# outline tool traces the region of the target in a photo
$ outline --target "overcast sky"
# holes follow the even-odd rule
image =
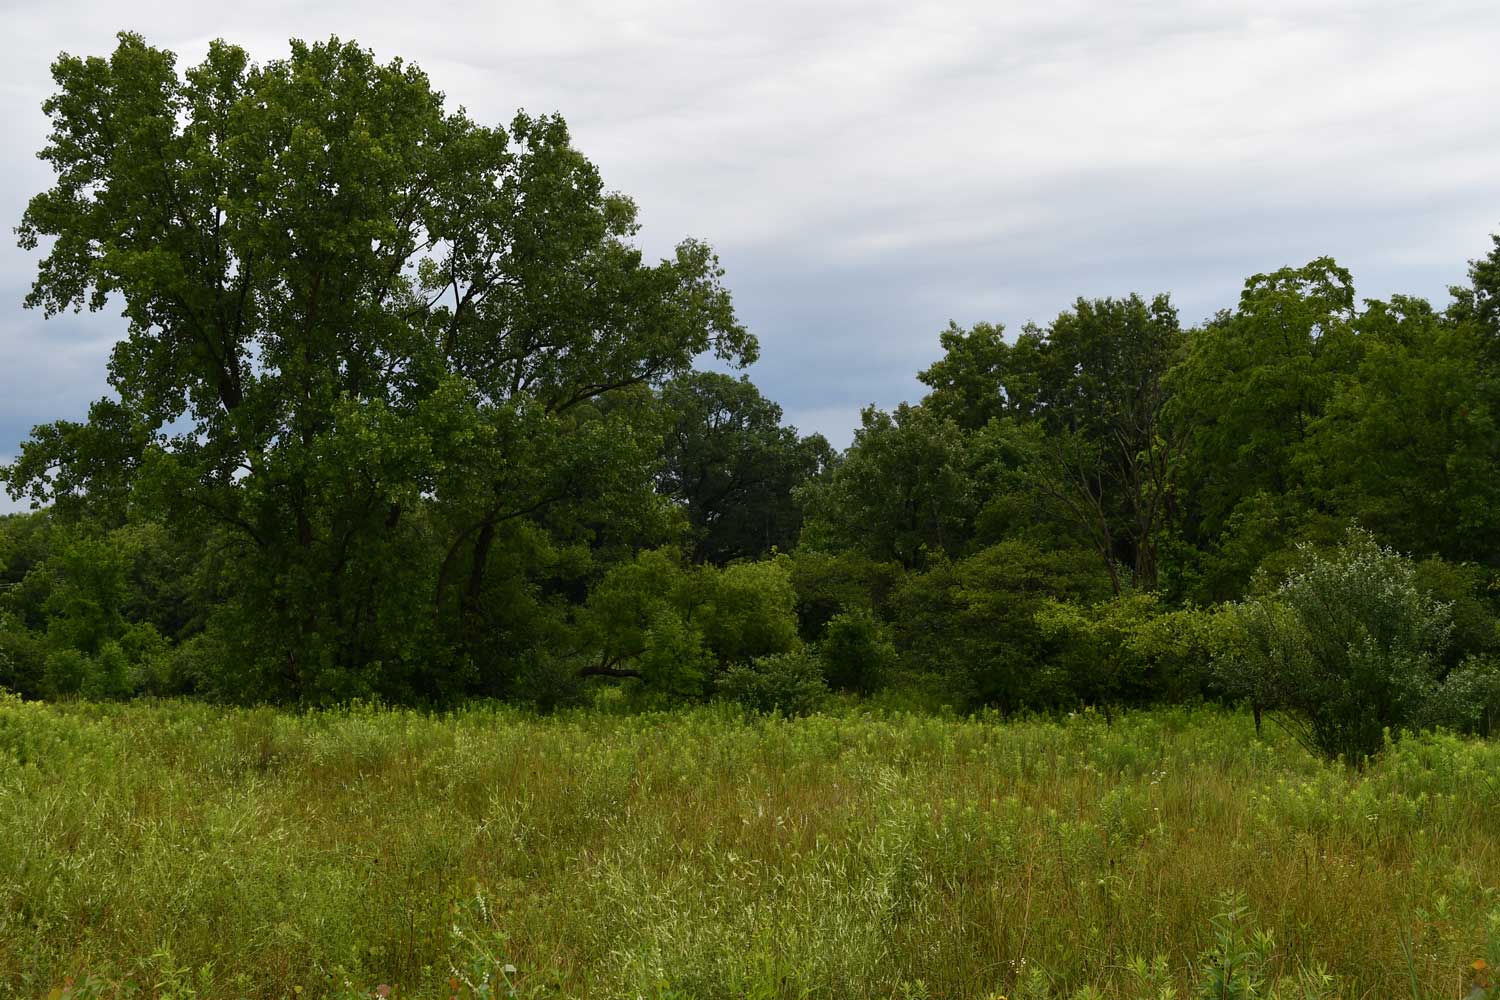
[[[8,229],[51,176],[33,154],[43,144],[50,61],[60,52],[107,55],[117,30],[133,30],[195,64],[215,36],[246,46],[258,61],[284,55],[288,38],[344,37],[420,64],[438,87],[482,121],[507,121],[516,108],[561,112],[608,185],[638,200],[646,251],[661,256],[684,235],[705,239],[719,251],[740,315],[763,343],[751,376],[799,427],[846,445],[861,406],[920,397],[914,373],[937,357],[937,334],[949,321],[1044,322],[1076,297],[1169,291],[1188,323],[1233,303],[1247,275],[1330,253],[1354,272],[1360,295],[1421,294],[1440,301],[1500,224],[1500,3],[1451,0],[1324,2],[1317,0],[1069,0],[927,4],[612,0],[534,3],[361,0],[207,3],[184,0],[4,0],[0,61],[0,216]],[[37,262],[8,239],[0,243],[0,461],[38,422],[79,417],[104,390],[104,362],[123,322],[113,313],[47,320],[20,307]]]

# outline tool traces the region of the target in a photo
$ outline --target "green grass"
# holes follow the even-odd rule
[[[791,721],[747,720],[716,708],[639,717],[595,712],[549,719],[489,706],[444,716],[366,709],[302,715],[181,703],[47,706],[0,698],[0,996],[41,997],[71,982],[71,996],[368,997],[383,983],[397,996],[780,997],[1464,997],[1476,958],[1500,963],[1500,746],[1441,736],[1406,740],[1362,773],[1319,763],[1273,732],[1258,742],[1247,717],[1203,709],[1130,714],[1108,724],[1090,712],[1061,723],[856,714]]]

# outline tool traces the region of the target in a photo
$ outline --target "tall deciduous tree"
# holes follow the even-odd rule
[[[783,426],[781,406],[765,398],[749,379],[696,370],[672,380],[663,390],[660,400],[667,420],[659,488],[682,506],[691,528],[694,559],[721,562],[764,554],[775,548],[786,550],[796,545],[802,522],[802,512],[793,495],[794,488],[829,468],[833,451],[821,435],[800,436],[795,427]]]
[[[1014,366],[1011,398],[1046,432],[1041,459],[1035,466],[1037,483],[1068,517],[1084,529],[1107,566],[1116,593],[1123,583],[1115,564],[1124,563],[1134,584],[1149,590],[1157,585],[1159,537],[1168,516],[1171,493],[1182,453],[1181,440],[1163,418],[1168,397],[1164,376],[1180,356],[1184,342],[1175,309],[1164,294],[1146,301],[1135,294],[1123,299],[1079,300],[1044,329],[1030,328],[1019,340],[1013,357],[1028,363]]]
[[[1261,558],[1288,545],[1315,502],[1297,459],[1334,393],[1338,380],[1353,371],[1358,355],[1354,325],[1357,313],[1351,274],[1325,256],[1303,266],[1252,276],[1245,284],[1237,311],[1223,313],[1191,334],[1185,360],[1170,374],[1171,423],[1187,435],[1188,456],[1181,489],[1185,497],[1183,525],[1188,543],[1212,552],[1201,597],[1219,601],[1239,594]]]
[[[573,148],[561,118],[518,115],[508,128],[482,126],[445,105],[419,69],[341,41],[292,45],[289,57],[256,66],[241,48],[215,41],[203,63],[179,75],[173,55],[126,33],[109,59],[62,56],[53,67],[59,90],[45,105],[53,130],[42,155],[56,170],[55,186],[32,199],[18,232],[25,248],[48,242],[28,304],[48,311],[121,303],[128,329],[112,353],[109,379],[119,398],[95,404],[87,424],[39,428],[7,475],[11,490],[38,498],[123,499],[189,532],[215,521],[232,529],[245,567],[227,631],[248,638],[262,692],[333,697],[373,689],[409,696],[432,694],[432,642],[455,642],[463,671],[483,670],[474,636],[497,612],[485,606],[485,584],[502,525],[547,515],[584,520],[614,493],[639,495],[649,482],[634,458],[651,436],[634,428],[630,406],[601,410],[600,398],[673,375],[706,349],[736,363],[754,357],[754,340],[737,324],[712,251],[692,240],[654,266],[631,244],[636,210],[627,198],[606,193],[595,168]]]
[[[1353,376],[1341,381],[1296,459],[1299,471],[1338,516],[1355,520],[1406,552],[1438,555],[1454,561],[1500,564],[1500,379],[1487,361],[1481,325],[1471,320],[1455,321],[1436,312],[1425,300],[1396,296],[1389,302],[1369,301],[1356,322],[1361,354]]]
[[[825,481],[808,482],[798,493],[809,514],[803,540],[816,547],[860,551],[877,560],[894,560],[909,568],[924,565],[933,554],[960,551],[973,536],[975,521],[990,491],[982,484],[985,474],[971,439],[953,421],[938,416],[925,407],[902,404],[889,413],[872,406],[864,409],[851,445]]]
[[[1011,345],[1005,342],[1003,325],[980,322],[967,331],[953,322],[939,335],[944,356],[916,376],[932,390],[923,402],[929,410],[967,430],[974,430],[984,426],[992,419],[1010,415],[1015,403],[1010,394],[1017,390],[1013,374]]]

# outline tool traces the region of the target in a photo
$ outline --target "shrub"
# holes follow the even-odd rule
[[[828,623],[836,614],[852,609],[867,608],[885,616],[892,593],[901,581],[903,571],[899,563],[877,561],[858,551],[847,551],[835,554],[804,547],[789,555],[791,579],[796,595],[796,609],[800,632],[804,640],[811,642],[822,636]]]
[[[795,591],[792,586],[788,561],[784,556],[755,562],[736,563],[716,572],[705,570],[704,587],[711,595],[710,605],[699,616],[707,646],[724,662],[746,661],[762,656],[790,651],[798,644]]]
[[[1376,543],[1370,534],[1353,528],[1340,548],[1327,555],[1311,555],[1305,569],[1289,577],[1269,597],[1247,600],[1232,611],[1240,636],[1232,652],[1220,656],[1217,668],[1226,688],[1265,709],[1280,710],[1278,719],[1311,751],[1356,762],[1381,750],[1386,734],[1421,724],[1430,717],[1440,674],[1440,657],[1451,630],[1450,606],[1438,601],[1418,585],[1412,561]]]
[[[1462,732],[1492,735],[1500,729],[1500,659],[1482,656],[1471,656],[1446,676],[1430,702],[1426,720],[1428,724],[1447,727]]]
[[[88,656],[76,648],[54,649],[45,656],[44,683],[47,693],[54,697],[78,694],[89,681],[94,668]]]
[[[580,612],[573,645],[583,659],[597,663],[583,672],[597,676],[637,678],[637,691],[647,702],[662,704],[704,697],[715,669],[726,664],[748,662],[758,657],[790,651],[799,645],[794,608],[795,598],[785,557],[735,564],[724,569],[688,565],[674,548],[641,552],[633,560],[614,565],[594,587]]]
[[[1076,703],[1078,696],[1052,658],[1058,643],[1043,635],[1033,616],[1049,597],[1088,605],[1107,597],[1109,587],[1096,555],[1084,550],[1045,551],[1025,540],[1010,540],[987,548],[961,561],[936,560],[926,572],[908,574],[893,598],[896,645],[912,673],[933,669],[940,671],[954,705],[966,708],[994,705],[1004,710],[1056,707]]]
[[[797,651],[764,656],[747,663],[733,665],[720,676],[717,687],[721,696],[752,710],[762,712],[777,712],[789,716],[804,715],[816,710],[823,702],[828,692],[822,676],[822,666],[817,657],[806,651]]]
[[[580,665],[572,660],[538,650],[525,652],[517,658],[512,679],[507,695],[510,700],[529,706],[542,713],[547,713],[584,704],[586,700],[584,680],[579,674]]]
[[[642,676],[642,686],[647,693],[669,703],[676,700],[695,700],[703,697],[714,663],[712,654],[705,646],[701,632],[671,609],[662,608],[653,612],[646,630],[644,648],[638,658],[637,665]]]
[[[1033,616],[1044,637],[1059,644],[1053,658],[1073,695],[1084,703],[1106,705],[1136,705],[1188,699],[1203,693],[1201,662],[1204,651],[1212,646],[1212,613],[1193,609],[1165,611],[1155,593],[1130,593],[1085,607],[1065,602],[1045,600]]]
[[[43,693],[45,682],[45,669],[46,651],[41,638],[14,619],[0,613],[0,687],[27,698],[39,698]]]
[[[130,674],[132,665],[129,657],[118,641],[108,640],[101,645],[99,651],[89,664],[90,668],[81,688],[81,693],[90,698],[99,699],[118,699],[128,697],[132,691]]]
[[[860,608],[835,615],[828,621],[819,650],[824,676],[832,688],[868,695],[888,677],[896,662],[896,652],[874,614],[868,609]]]

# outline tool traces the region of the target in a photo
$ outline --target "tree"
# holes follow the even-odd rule
[[[1492,234],[1492,247],[1488,255],[1470,262],[1469,272],[1470,284],[1450,287],[1453,301],[1448,311],[1449,318],[1461,323],[1472,323],[1485,346],[1488,358],[1493,367],[1500,366],[1500,234]]]
[[[1189,335],[1186,355],[1167,378],[1172,400],[1167,420],[1186,438],[1187,456],[1180,487],[1183,531],[1189,544],[1204,553],[1226,544],[1243,552],[1243,558],[1213,574],[1217,582],[1199,597],[1214,602],[1239,595],[1260,559],[1296,540],[1281,531],[1265,532],[1262,518],[1247,516],[1248,508],[1264,508],[1273,500],[1281,526],[1295,525],[1319,502],[1309,494],[1299,456],[1333,395],[1338,380],[1352,372],[1357,359],[1355,292],[1349,272],[1324,256],[1300,268],[1286,268],[1247,279],[1237,311],[1223,313]],[[1255,545],[1243,545],[1247,532],[1262,539]]]
[[[1058,646],[1039,627],[1034,616],[1046,601],[1056,599],[1090,605],[1109,596],[1108,584],[1098,570],[1097,557],[1086,548],[1043,548],[1023,538],[999,542],[961,560],[937,559],[925,571],[908,573],[892,598],[893,637],[910,674],[937,672],[955,703],[970,707],[993,705],[1010,712],[1024,707],[1051,708],[1076,703],[1082,694],[1052,662]]]
[[[1015,366],[1013,395],[1046,432],[1040,461],[1034,466],[1038,486],[1090,539],[1105,565],[1117,595],[1123,585],[1115,564],[1124,562],[1135,585],[1149,590],[1157,585],[1159,536],[1168,517],[1170,500],[1182,453],[1182,439],[1163,418],[1168,397],[1164,376],[1179,357],[1184,343],[1175,310],[1163,294],[1147,302],[1135,294],[1125,299],[1079,300],[1043,330],[1032,328],[1023,334],[1014,356],[1031,360],[1027,367]]]
[[[707,692],[716,674],[729,664],[747,664],[759,658],[792,651],[799,646],[794,592],[785,556],[723,567],[688,564],[674,548],[643,551],[631,560],[617,563],[604,574],[579,610],[572,645],[580,676],[639,681],[646,693],[678,699],[702,697]]]
[[[598,515],[611,496],[650,493],[637,453],[648,440],[626,405],[602,414],[597,401],[674,375],[706,349],[733,363],[753,359],[756,343],[736,322],[712,251],[692,240],[653,266],[630,244],[636,211],[628,198],[606,193],[595,168],[573,148],[561,118],[517,115],[508,128],[484,127],[445,107],[420,70],[341,41],[292,44],[290,57],[255,66],[241,48],[215,41],[204,63],[178,75],[173,55],[125,33],[110,59],[62,56],[53,67],[59,91],[44,104],[53,128],[43,156],[56,170],[55,186],[31,199],[18,233],[29,250],[52,237],[27,303],[48,312],[121,302],[128,330],[111,355],[109,380],[119,398],[95,404],[87,424],[40,427],[6,475],[12,494],[95,503],[118,497],[187,534],[218,524],[230,530],[244,569],[221,632],[241,639],[260,696],[342,697],[372,690],[407,699],[441,694],[434,647],[451,649],[452,683],[491,669],[477,635],[495,615],[484,596],[495,544],[506,524],[553,515],[571,525]]]
[[[798,485],[824,472],[832,463],[833,451],[821,435],[800,436],[795,427],[782,426],[782,408],[764,397],[746,377],[734,378],[720,373],[694,371],[675,378],[663,388],[660,399],[667,421],[658,489],[681,505],[690,526],[694,560],[721,563],[737,558],[762,556],[774,549],[788,550],[795,545],[801,528],[803,514],[792,493]]]
[[[917,378],[932,390],[922,404],[941,418],[951,420],[961,428],[974,430],[984,426],[992,419],[1009,415],[1013,402],[1007,393],[1017,389],[1011,376],[1011,348],[1004,339],[1004,328],[1001,324],[979,323],[966,331],[950,321],[948,328],[939,335],[944,356],[919,374]]]
[[[1485,344],[1477,321],[1450,321],[1423,300],[1397,296],[1389,302],[1369,301],[1355,323],[1360,349],[1353,376],[1340,381],[1295,459],[1312,492],[1341,517],[1354,519],[1404,551],[1439,555],[1447,559],[1500,565],[1500,382],[1485,359]]]
[[[855,549],[877,560],[894,560],[909,568],[921,565],[935,552],[960,550],[974,533],[974,523],[986,497],[970,438],[953,421],[938,416],[926,408],[902,403],[891,413],[867,406],[851,445],[825,481],[808,482],[798,495],[809,516],[803,541],[834,550]]]

